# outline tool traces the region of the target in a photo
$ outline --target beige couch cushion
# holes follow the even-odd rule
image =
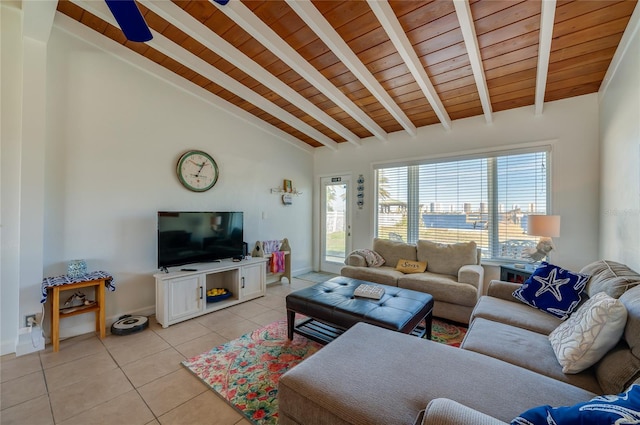
[[[580,272],[591,276],[585,290],[588,296],[591,297],[595,294],[602,291],[615,298],[619,297],[626,291],[632,287],[640,284],[640,274],[632,270],[628,266],[609,260],[599,260],[588,265],[582,268]]]
[[[601,388],[596,378],[591,370],[575,374],[566,374],[562,372],[562,367],[558,362],[547,336],[524,329],[476,317],[472,322],[461,347],[466,350],[475,351],[493,357],[538,373],[600,394]]]
[[[510,301],[489,296],[482,296],[475,307],[472,314],[472,319],[479,317],[494,321],[529,330],[546,336],[560,324],[562,320],[529,306],[516,300]]]
[[[624,305],[627,311],[627,322],[625,328],[623,340],[613,349],[602,358],[595,366],[596,374],[601,385],[604,388],[612,391],[605,391],[610,394],[619,393],[628,385],[630,381],[640,377],[640,286],[636,286],[622,294],[619,299]]]
[[[447,244],[436,243],[425,240],[419,240],[417,244],[417,257],[418,261],[427,261],[427,271],[435,273],[457,276],[459,268],[464,265],[477,264],[477,244],[473,241],[465,243]]]
[[[443,398],[439,398],[431,401],[427,406],[420,418],[422,420],[414,422],[417,425],[459,425],[463,424],[484,425],[508,425],[507,423],[468,407],[450,399]]]
[[[636,286],[623,294],[619,299],[626,307],[628,316],[624,334],[624,338],[630,347],[634,356],[640,358],[640,286]]]
[[[391,267],[384,266],[372,268],[366,267],[346,266],[341,269],[341,275],[346,277],[393,286],[397,286],[398,279],[404,276],[404,273],[398,271]]]
[[[617,394],[623,391],[635,380],[640,378],[640,360],[632,354],[628,346],[625,341],[620,341],[618,345],[608,352],[594,367],[596,377],[605,394]]]
[[[431,294],[437,302],[448,302],[454,304],[472,307],[476,304],[478,295],[477,289],[473,286],[465,283],[459,283],[453,276],[436,274],[428,271],[426,273],[403,275],[398,280],[397,286],[401,288],[419,291]]]
[[[373,249],[385,259],[385,266],[395,268],[399,260],[402,259],[413,261],[417,261],[416,250],[416,245],[383,239],[378,238],[374,238],[373,245]]]

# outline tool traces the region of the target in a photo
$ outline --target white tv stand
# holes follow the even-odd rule
[[[259,297],[264,296],[266,292],[266,258],[253,258],[237,262],[227,259],[211,263],[200,263],[170,268],[168,273],[160,273],[154,274],[156,282],[156,320],[165,328],[173,324],[215,311]],[[225,288],[232,294],[229,298],[215,302],[207,302],[207,291],[213,288]],[[181,268],[197,269],[194,271],[182,271]]]

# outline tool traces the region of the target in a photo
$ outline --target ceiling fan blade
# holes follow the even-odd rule
[[[144,42],[151,40],[153,37],[145,21],[134,0],[105,0],[113,15],[127,39],[131,41]]]

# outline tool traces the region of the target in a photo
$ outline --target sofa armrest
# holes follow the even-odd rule
[[[497,280],[492,280],[489,284],[487,295],[498,298],[510,301],[518,301],[511,295],[517,288],[521,287],[521,284],[514,283]]]
[[[483,289],[481,287],[484,277],[484,269],[482,265],[464,265],[459,269],[458,274],[458,283],[466,283],[475,286],[479,290]]]
[[[349,255],[348,254],[347,260],[346,258],[345,264],[349,266],[366,267],[367,267],[366,259],[362,256],[358,254],[353,253]]]
[[[421,425],[507,425],[506,423],[476,410],[470,408],[450,399],[442,398],[438,398],[431,401],[427,406],[424,412],[424,416]]]

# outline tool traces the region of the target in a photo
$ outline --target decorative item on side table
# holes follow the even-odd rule
[[[528,235],[533,236],[541,236],[541,237],[535,249],[530,248],[525,251],[525,255],[530,258],[532,263],[542,261],[555,247],[551,238],[560,236],[560,215],[528,215],[527,231]]]
[[[87,273],[87,265],[85,260],[81,259],[75,259],[77,260],[72,260],[68,263],[67,270],[67,275],[72,278],[77,278],[82,276]]]

